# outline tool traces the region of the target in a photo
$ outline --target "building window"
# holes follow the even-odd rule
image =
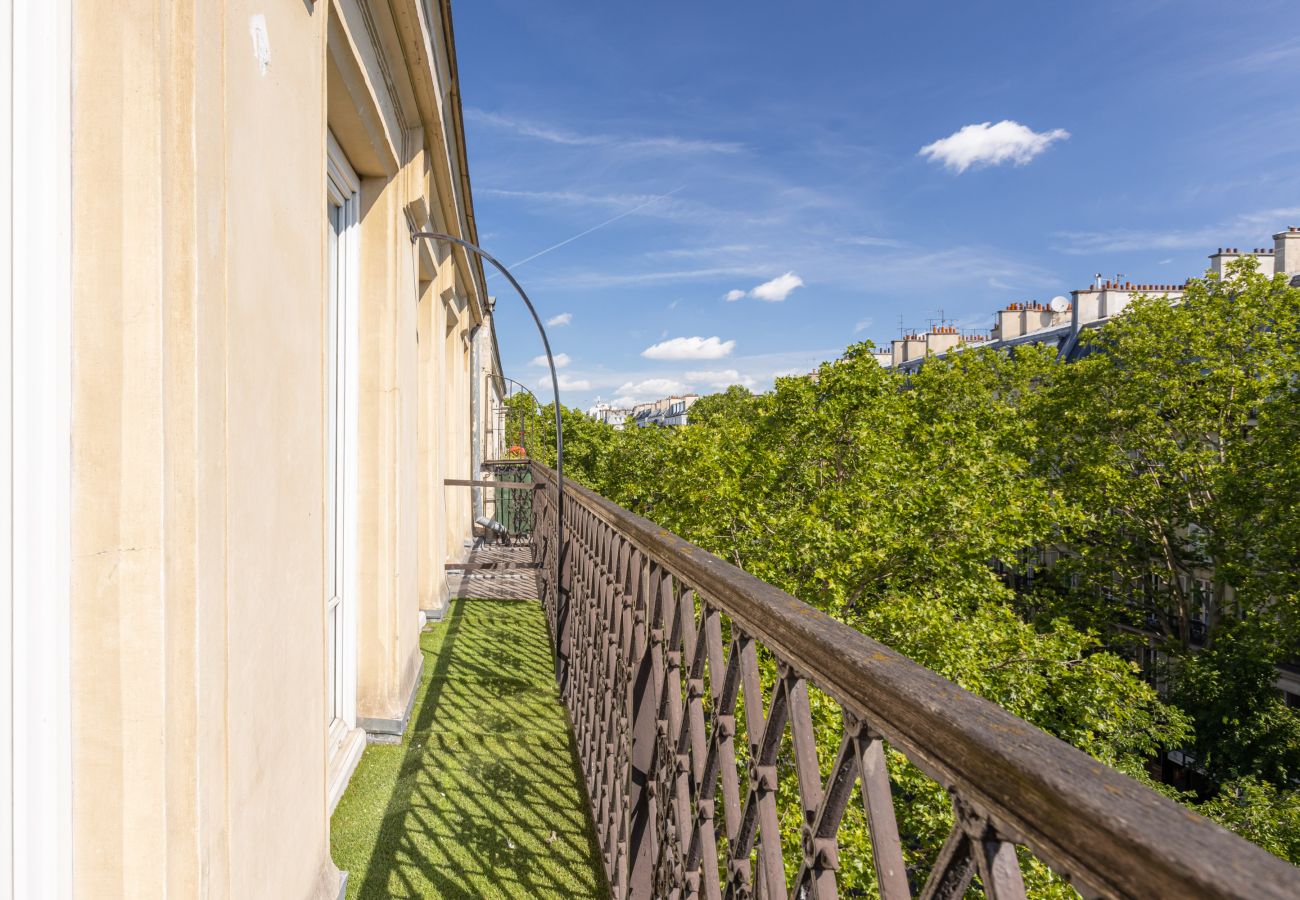
[[[326,722],[332,755],[356,727],[356,663],[357,649],[356,572],[356,471],[357,415],[359,179],[331,134],[329,139],[327,209],[328,222],[326,368],[326,546],[325,601],[327,644]]]

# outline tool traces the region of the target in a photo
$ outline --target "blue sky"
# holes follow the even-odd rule
[[[1202,271],[1216,246],[1271,246],[1269,234],[1300,221],[1300,14],[1293,0],[1248,2],[914,3],[621,3],[461,0],[453,10],[480,240],[515,271],[546,318],[569,316],[549,329],[554,348],[565,355],[563,403],[649,399],[687,388],[706,393],[736,381],[763,390],[775,375],[805,370],[868,337],[878,344],[942,314],[965,327],[988,327],[995,309],[1011,300],[1044,299],[1085,286],[1097,272],[1141,282],[1177,281]],[[540,342],[502,279],[491,279],[506,374],[541,390]]]

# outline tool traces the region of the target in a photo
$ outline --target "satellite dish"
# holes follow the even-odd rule
[[[1069,301],[1066,297],[1057,295],[1049,301],[1049,307],[1052,312],[1061,313],[1068,311],[1069,307]]]

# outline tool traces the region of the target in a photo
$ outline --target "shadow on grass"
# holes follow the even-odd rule
[[[331,821],[331,840],[335,863],[349,872],[348,898],[427,897],[606,897],[607,892],[565,717],[553,681],[553,661],[542,610],[536,602],[461,600],[454,604],[446,618],[421,636],[426,665],[414,720],[400,745],[370,745]]]

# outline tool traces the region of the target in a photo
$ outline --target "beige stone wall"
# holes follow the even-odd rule
[[[495,324],[493,315],[489,314],[475,337],[478,347],[479,370],[474,375],[478,378],[481,401],[479,411],[480,421],[478,426],[483,437],[481,456],[482,460],[504,458],[506,450],[500,412],[504,400],[502,374],[499,357],[496,347]]]
[[[454,500],[440,479],[469,474],[469,371],[459,334],[481,318],[476,273],[463,254],[421,251],[408,240],[412,224],[466,233],[465,202],[445,83],[451,76],[438,23],[422,23],[416,1],[306,0],[81,0],[74,19],[74,264],[73,533],[74,862],[77,897],[334,897],[339,876],[329,859],[325,719],[325,149],[332,128],[362,178],[359,467],[358,716],[400,718],[419,670],[419,609],[445,595],[444,555],[469,533],[468,490]],[[399,49],[401,41],[427,41],[434,70]]]

